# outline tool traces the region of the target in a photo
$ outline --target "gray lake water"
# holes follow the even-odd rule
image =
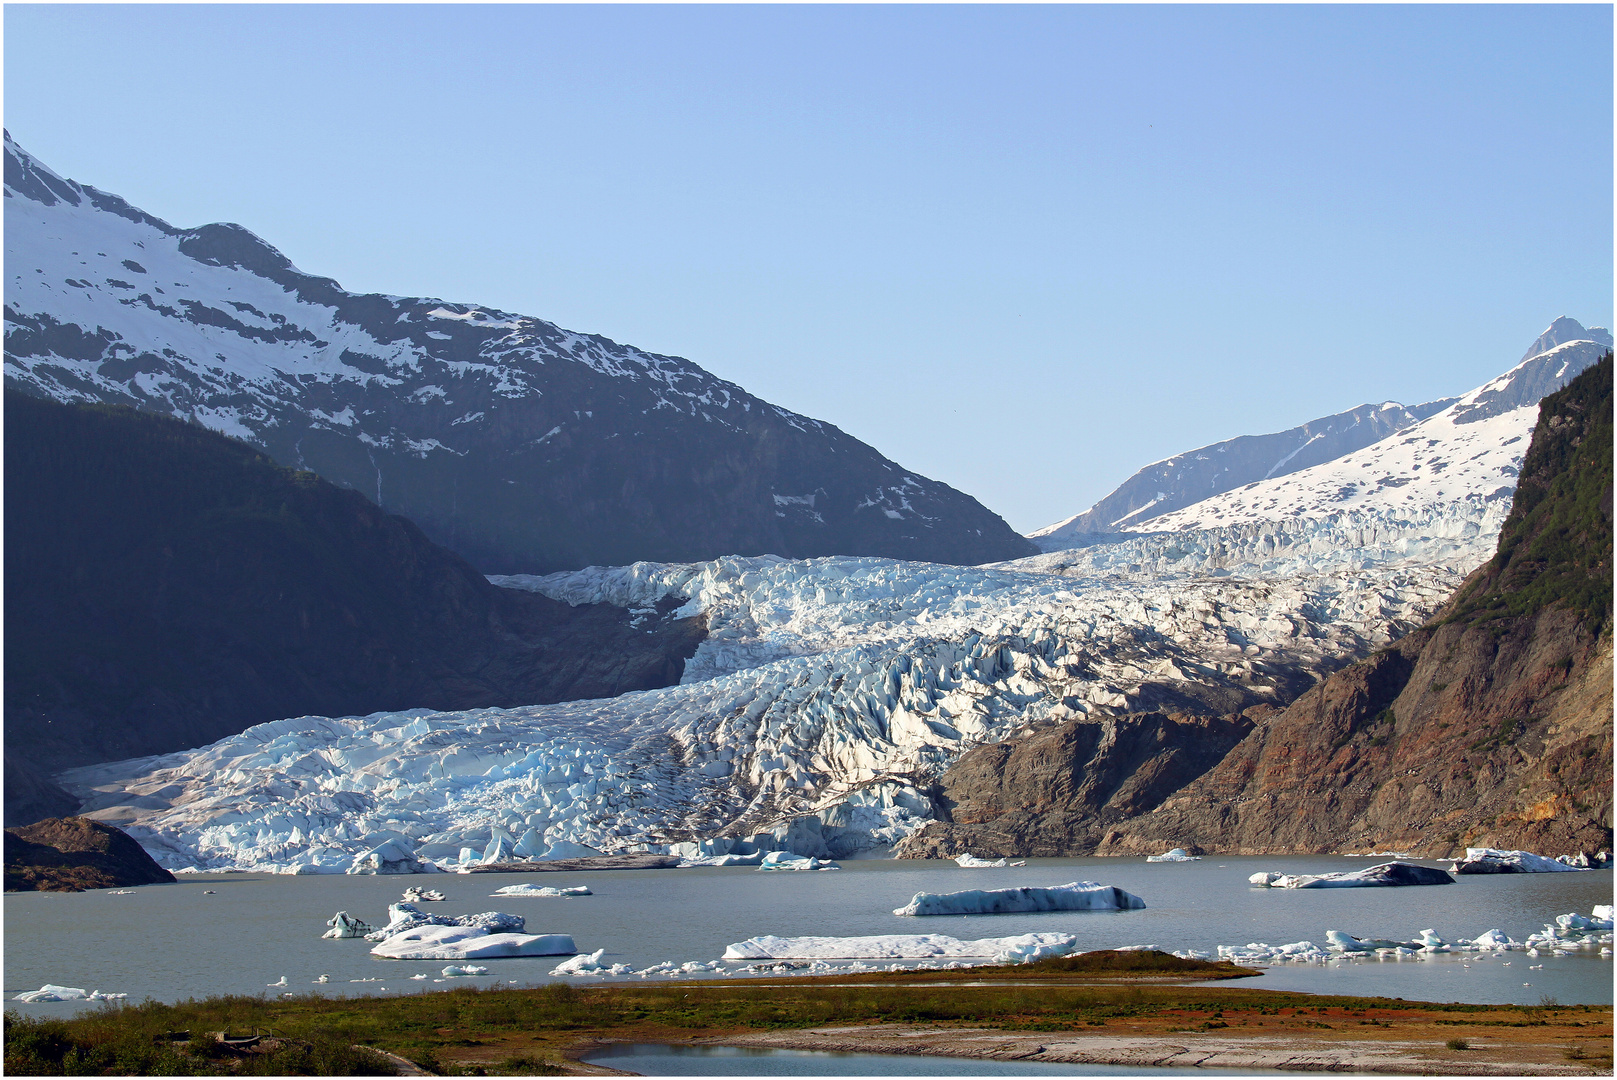
[[[438,888],[450,898],[425,909],[451,915],[499,909],[525,916],[529,933],[570,933],[582,951],[607,950],[602,960],[645,968],[661,961],[717,960],[727,944],[760,934],[843,936],[932,932],[973,939],[1044,931],[1075,934],[1084,949],[1139,945],[1212,951],[1218,944],[1325,942],[1325,930],[1405,940],[1430,927],[1449,941],[1497,928],[1520,941],[1559,915],[1613,902],[1613,872],[1462,877],[1451,886],[1290,891],[1252,888],[1246,878],[1254,872],[1317,873],[1362,868],[1367,860],[1334,856],[1220,857],[1184,864],[1148,864],[1142,859],[1101,858],[1033,860],[1024,868],[966,870],[941,861],[852,860],[835,872],[763,872],[747,867],[509,875],[354,876],[185,875],[175,884],[71,894],[15,893],[3,897],[5,1008],[61,1016],[86,1006],[66,1002],[29,1005],[11,999],[46,982],[167,1001],[225,993],[397,994],[443,989],[460,983],[542,985],[561,958],[483,960],[490,977],[443,981],[441,963],[384,960],[370,955],[364,940],[322,940],[326,920],[341,908],[377,926],[408,884]],[[1431,958],[1272,966],[1255,983],[1271,988],[1322,993],[1373,994],[1417,1000],[1534,1004],[1549,996],[1564,1004],[1613,1002],[1612,961],[1590,953],[1533,958],[1519,952],[1489,957],[1447,953]],[[916,892],[1063,884],[1076,879],[1117,885],[1144,898],[1146,910],[904,918],[890,914]],[[497,887],[527,881],[556,887],[587,885],[596,895],[566,899],[490,897]],[[286,989],[268,987],[285,975]]]

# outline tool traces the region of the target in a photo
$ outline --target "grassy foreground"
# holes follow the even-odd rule
[[[1422,1037],[1463,1055],[1469,1038],[1518,1032],[1556,1041],[1568,1063],[1611,1072],[1611,1007],[1544,1005],[1536,1008],[1408,1003],[1393,999],[1318,996],[1208,983],[1252,973],[1230,965],[1177,960],[1159,953],[1097,953],[1014,967],[707,982],[616,983],[578,987],[561,983],[530,989],[468,987],[397,997],[323,998],[219,997],[170,1005],[152,1002],[104,1009],[64,1021],[6,1015],[4,1067],[9,1075],[390,1075],[400,1070],[395,1062],[366,1048],[394,1053],[431,1073],[450,1075],[534,1075],[573,1071],[577,1051],[600,1040],[677,1041],[831,1025],[916,1024],[1075,1034],[1137,1032],[1302,1032],[1311,1038]],[[225,1045],[213,1034],[265,1037],[251,1047]]]

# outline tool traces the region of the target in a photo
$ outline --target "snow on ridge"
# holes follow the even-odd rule
[[[422,857],[453,864],[464,850],[533,853],[563,841],[613,852],[723,834],[814,857],[841,857],[895,842],[931,820],[931,803],[922,793],[964,750],[1034,724],[1102,718],[1208,688],[1252,700],[1280,700],[1302,681],[1366,653],[1435,611],[1484,552],[1489,537],[1425,560],[1390,530],[1384,559],[1367,566],[1308,559],[1308,538],[1291,538],[1297,572],[1256,578],[1217,572],[1221,537],[1174,557],[1181,572],[1157,578],[1133,565],[1142,539],[1055,569],[1037,561],[971,568],[868,558],[725,558],[702,563],[598,567],[540,578],[493,578],[574,603],[606,601],[636,608],[683,596],[682,615],[705,614],[711,630],[677,686],[591,702],[440,713],[417,710],[338,719],[304,718],[262,725],[193,752],[74,769],[61,778],[91,813],[124,826],[166,865],[339,872],[379,843],[402,838]]]

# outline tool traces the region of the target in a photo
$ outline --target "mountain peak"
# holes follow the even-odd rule
[[[1613,337],[1609,331],[1600,327],[1586,328],[1576,320],[1566,316],[1562,316],[1555,319],[1526,352],[1522,358],[1523,362],[1568,342],[1578,340],[1589,340],[1608,347],[1613,347]]]

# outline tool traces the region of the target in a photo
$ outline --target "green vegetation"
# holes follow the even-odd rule
[[[1612,593],[1613,360],[1611,353],[1541,403],[1539,420],[1523,465],[1510,514],[1502,530],[1496,555],[1470,589],[1460,594],[1447,621],[1481,622],[1533,614],[1556,603],[1567,606],[1597,635],[1610,630]]]

